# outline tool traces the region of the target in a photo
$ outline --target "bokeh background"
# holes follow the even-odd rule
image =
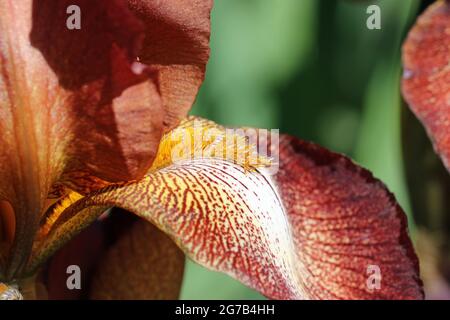
[[[379,1],[345,0],[216,0],[212,16],[211,58],[207,68],[207,76],[192,113],[229,126],[253,126],[267,128],[278,128],[283,132],[316,142],[332,150],[347,154],[360,164],[368,168],[389,187],[409,217],[411,232],[420,256],[428,293],[441,298],[446,298],[445,270],[449,271],[447,250],[449,225],[448,210],[449,176],[434,153],[423,129],[404,104],[400,95],[401,63],[401,43],[417,16],[431,1],[407,0],[385,0]],[[259,299],[263,297],[225,275],[209,271],[187,260],[181,299]],[[366,26],[367,8],[372,3],[381,7],[381,30],[369,30]]]

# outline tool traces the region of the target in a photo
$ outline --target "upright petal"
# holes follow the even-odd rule
[[[0,197],[10,203],[14,210],[16,223],[15,241],[8,264],[8,278],[17,274],[30,252],[34,234],[48,194],[52,185],[61,178],[64,172],[82,169],[107,180],[114,181],[133,178],[146,172],[152,161],[163,130],[160,99],[158,91],[156,73],[150,70],[138,70],[133,63],[139,41],[142,37],[142,25],[120,1],[61,1],[55,2],[26,0],[22,1],[5,0],[0,2],[0,133]],[[81,30],[69,30],[66,25],[68,5],[78,5],[81,9]],[[130,129],[129,122],[136,122]]]
[[[126,2],[118,0],[109,1],[105,0],[96,1],[80,0],[75,1],[63,0],[55,3],[44,1],[34,1],[32,7],[32,22],[30,40],[33,47],[37,49],[45,60],[44,67],[50,69],[42,72],[39,78],[56,77],[59,93],[44,103],[45,109],[62,109],[59,113],[55,113],[55,121],[63,122],[65,127],[69,127],[70,141],[66,151],[68,160],[64,171],[87,170],[92,174],[108,181],[118,181],[131,179],[144,174],[153,160],[162,131],[163,110],[160,101],[157,73],[136,61],[144,37],[144,24],[128,10]],[[72,6],[78,6],[81,14],[79,30],[70,29],[66,26],[69,15],[66,9]],[[40,80],[43,84],[37,91],[47,95],[51,89],[44,80]]]
[[[210,13],[213,2],[212,0],[167,0],[163,1],[141,0],[128,0],[130,9],[144,22],[146,31],[144,43],[140,55],[140,61],[156,68],[159,72],[159,85],[164,107],[166,112],[164,120],[165,126],[171,130],[187,113],[194,101],[198,90],[204,78],[206,64],[209,57]]]
[[[165,166],[149,173],[143,180],[107,187],[76,202],[62,213],[66,216],[75,216],[98,206],[120,206],[153,223],[169,235],[190,258],[207,267],[228,274],[270,298],[286,299],[419,299],[423,297],[417,259],[407,233],[406,217],[390,192],[366,170],[359,167],[344,156],[332,153],[318,146],[289,137],[283,137],[280,142],[280,169],[275,177],[269,174],[263,161],[252,167],[246,162],[235,161],[231,158],[205,157],[193,157],[191,152],[186,158],[171,162],[164,160]],[[203,151],[225,139],[225,131],[222,127],[223,134],[210,141],[198,144]],[[190,146],[195,135],[188,120],[182,126],[190,138],[179,140]],[[160,149],[159,156],[168,154]],[[57,227],[49,235],[59,232]],[[235,142],[236,136],[232,134],[231,139]]]
[[[425,127],[434,145],[435,150],[441,157],[446,167],[450,171],[450,1],[438,1],[429,7],[419,18],[409,34],[403,47],[403,56],[404,74],[402,84],[403,94],[410,107]]]

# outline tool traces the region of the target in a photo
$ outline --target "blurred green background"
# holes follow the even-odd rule
[[[191,113],[205,117],[225,125],[279,128],[281,132],[289,133],[346,154],[362,165],[368,168],[389,187],[409,216],[412,212],[403,158],[401,120],[405,107],[402,103],[399,86],[401,74],[400,46],[419,9],[420,3],[415,0],[354,1],[348,0],[216,0],[212,16],[211,58],[207,70],[206,80],[201,90],[196,104]],[[258,299],[264,297],[224,275],[209,271],[188,260],[181,299]],[[369,30],[366,26],[367,15],[366,10],[371,3],[381,7],[381,30]],[[410,227],[414,230],[413,221],[410,217]]]

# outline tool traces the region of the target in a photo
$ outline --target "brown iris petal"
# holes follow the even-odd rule
[[[51,258],[41,273],[41,278],[47,289],[49,299],[177,299],[181,287],[184,265],[184,255],[169,238],[153,226],[121,210],[113,210],[110,216],[95,223],[79,234]],[[67,276],[67,268],[70,264],[80,266],[82,274],[81,290],[68,290],[66,284]]]
[[[4,200],[0,200],[0,245],[5,244],[10,245],[12,242],[14,237],[15,223],[14,211],[10,203]]]
[[[406,217],[393,196],[380,181],[345,157],[315,145],[291,137],[281,136],[279,152],[279,171],[274,178],[262,167],[246,168],[244,164],[225,158],[187,158],[180,162],[163,161],[165,166],[148,174],[143,180],[107,187],[87,196],[66,209],[68,215],[80,210],[79,215],[98,206],[115,205],[131,211],[154,224],[169,235],[190,258],[207,267],[230,275],[270,298],[281,299],[422,299],[423,295],[417,259],[407,233]],[[185,121],[177,130],[185,128],[188,134],[195,135],[191,129],[192,121]],[[160,156],[167,157],[167,150],[161,150]],[[211,127],[211,122],[202,120],[204,125]],[[203,150],[205,145],[198,142],[199,147]],[[182,139],[189,145],[191,139]]]
[[[2,134],[0,138],[0,197],[10,202],[16,214],[16,234],[14,248],[14,254],[10,261],[10,277],[23,262],[31,248],[32,238],[38,224],[39,214],[47,195],[48,189],[61,171],[63,164],[63,150],[68,141],[62,137],[68,133],[63,126],[64,121],[55,121],[55,115],[64,115],[61,104],[50,104],[58,95],[64,101],[65,94],[58,89],[58,85],[40,54],[30,46],[28,37],[31,27],[31,1],[1,1],[0,6],[0,28],[2,32],[0,36],[0,130]]]
[[[140,36],[139,21],[131,24],[132,14],[126,12],[127,8],[116,1],[83,1],[75,2],[83,9],[83,25],[81,30],[69,31],[66,26],[66,9],[69,2],[63,1],[52,3],[45,1],[7,1],[0,3],[0,25],[2,32],[0,42],[0,128],[2,132],[0,158],[1,162],[0,173],[1,178],[0,195],[11,202],[16,215],[16,237],[9,266],[8,277],[14,276],[29,254],[40,215],[50,188],[60,177],[64,170],[72,170],[76,166],[86,167],[94,173],[111,179],[128,178],[145,171],[150,164],[162,130],[161,117],[157,127],[151,127],[158,117],[150,117],[152,111],[159,111],[160,106],[154,76],[132,73],[130,57],[135,49],[133,44],[122,41],[126,35],[135,40]],[[141,131],[136,126],[130,131],[126,132],[122,121],[130,121],[133,115],[145,120],[151,118],[154,122],[141,123]],[[122,33],[112,32],[119,22],[118,9],[123,15]],[[129,143],[137,143],[141,150],[128,147]],[[131,113],[124,117],[126,107]],[[108,13],[102,16],[101,7]],[[139,104],[135,103],[138,98],[134,94],[139,94]],[[105,161],[110,157],[115,160]]]
[[[88,297],[90,282],[94,271],[102,254],[108,246],[107,239],[107,232],[103,223],[97,222],[90,226],[66,244],[66,246],[52,257],[44,267],[40,274],[39,278],[46,288],[48,295],[48,299],[56,299],[71,300],[84,299]],[[69,290],[67,286],[68,275],[67,270],[70,265],[75,265],[80,267],[81,275],[81,290]]]
[[[436,151],[441,157],[446,167],[450,171],[450,41],[450,1],[438,1],[426,10],[419,18],[407,37],[403,47],[403,55],[404,75],[402,83],[403,94],[410,107],[425,127],[433,142]]]
[[[140,219],[127,228],[103,256],[93,276],[90,291],[90,299],[178,299],[182,283],[185,259],[182,251],[162,232],[152,225]]]
[[[166,129],[172,129],[185,116],[193,104],[198,90],[204,79],[206,64],[208,60],[210,51],[209,47],[210,29],[210,12],[213,4],[213,0],[167,0],[163,1],[141,0],[128,0],[130,9],[145,23],[145,38],[140,55],[141,62],[155,67],[159,72],[159,86],[165,111],[164,122]]]
[[[406,216],[392,195],[380,181],[374,178],[370,172],[356,165],[348,159],[311,143],[305,142],[293,137],[283,136],[280,140],[280,169],[275,178],[294,231],[294,242],[298,250],[298,256],[307,266],[313,276],[305,285],[313,298],[331,298],[358,299],[362,298],[401,299],[423,299],[422,283],[419,277],[419,267],[418,260],[408,235]],[[369,278],[369,266],[379,266],[381,274],[380,288],[371,291],[360,284]]]
[[[6,0],[0,3],[0,130],[3,134],[0,138],[0,198],[10,201],[16,214],[16,236],[9,264],[8,278],[17,275],[29,255],[33,239],[48,196],[54,197],[52,186],[59,182],[66,183],[81,192],[87,192],[99,187],[83,183],[92,180],[105,182],[130,180],[142,176],[150,167],[164,129],[175,124],[177,119],[186,114],[194,99],[202,79],[208,54],[210,2],[184,3],[190,9],[173,11],[180,2],[154,6],[153,2],[144,10],[135,15],[137,2],[130,3],[131,11],[126,1],[114,0],[35,1],[27,0],[20,1]],[[81,30],[69,30],[65,24],[69,15],[66,10],[69,5],[78,5],[81,10]],[[164,62],[148,59],[154,55],[148,39],[160,39],[159,46],[164,46],[171,59]],[[177,48],[175,39],[164,41],[165,36],[182,33],[192,42],[182,41]],[[75,181],[70,180],[79,175],[79,171],[94,178]],[[168,22],[152,30],[148,28],[152,21]],[[185,60],[188,47],[194,47],[193,57]],[[201,29],[191,24],[191,20],[201,22]],[[163,69],[171,70],[170,62],[176,72],[163,73]],[[143,56],[144,64],[136,61],[139,55]],[[180,86],[170,83],[179,80]],[[146,45],[142,47],[144,37]]]
[[[62,89],[71,93],[62,102],[67,110],[66,120],[60,114],[59,121],[65,121],[67,126],[71,127],[71,142],[67,152],[70,159],[65,171],[88,170],[93,174],[108,181],[127,180],[143,174],[152,162],[162,131],[162,112],[158,90],[157,73],[143,67],[143,71],[136,73],[132,66],[138,54],[143,38],[144,25],[127,8],[126,2],[117,0],[110,1],[104,0],[97,1],[79,0],[75,1],[63,0],[56,3],[45,1],[34,1],[32,27],[30,37],[32,45],[40,51],[48,65],[55,74]],[[67,16],[66,9],[71,5],[80,6],[81,18],[81,30],[71,30],[66,27]],[[128,126],[132,121],[134,126]]]

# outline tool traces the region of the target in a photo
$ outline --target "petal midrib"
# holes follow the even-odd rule
[[[30,98],[34,96],[30,89],[25,77],[27,60],[22,56],[21,43],[15,50],[7,44],[24,41],[19,38],[12,42],[12,35],[8,31],[23,27],[18,24],[18,20],[6,22],[11,25],[5,29],[4,19],[0,19],[0,24],[4,33],[8,64],[4,65],[2,72],[7,76],[3,76],[9,103],[5,102],[10,114],[13,153],[10,154],[9,173],[12,195],[11,203],[15,211],[16,219],[16,226],[14,243],[9,258],[6,274],[7,279],[14,277],[25,262],[30,253],[34,236],[38,225],[39,217],[43,201],[41,186],[42,187],[40,163],[37,150],[36,135],[36,124],[33,118],[32,102]],[[9,10],[15,10],[8,0]]]

